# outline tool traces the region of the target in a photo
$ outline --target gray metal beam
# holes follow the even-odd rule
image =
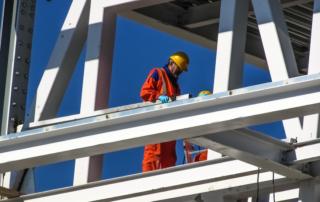
[[[226,194],[230,197],[234,194],[247,193],[256,189],[256,175],[257,171],[256,167],[250,165],[236,160],[231,160],[228,156],[224,158],[191,164],[145,173],[96,182],[83,185],[29,195],[23,196],[13,199],[8,200],[8,202],[37,201],[44,201],[48,202],[59,201],[69,201],[76,200],[80,202],[97,201],[142,202],[163,200],[187,195],[203,193],[210,193],[217,191]],[[268,172],[262,172],[260,175],[261,188],[271,190],[272,188],[272,175]],[[297,186],[297,181],[286,179],[282,176],[276,174],[275,181],[280,190],[282,186]],[[234,167],[238,168],[236,171]]]
[[[220,8],[219,10],[220,4],[220,0],[219,2],[215,2],[209,5],[199,6],[192,9],[187,13],[183,15],[183,19],[187,22],[184,26],[185,27],[191,29],[214,24],[219,23],[220,19],[219,17],[220,15]],[[297,5],[309,3],[315,1],[313,0],[290,0],[292,1],[282,2],[282,8],[289,8]],[[250,11],[249,10],[248,15],[254,15],[254,11]],[[199,12],[199,11],[204,15],[195,15],[195,12]]]
[[[301,181],[300,184],[299,202],[320,201],[320,181],[319,177],[318,177],[314,179],[304,180],[306,181]]]
[[[7,84],[10,79],[7,75],[9,71],[11,74],[11,68],[9,60],[10,52],[12,46],[13,38],[12,31],[14,31],[15,11],[15,1],[9,0],[4,0],[3,3],[4,8],[3,9],[3,16],[1,26],[1,35],[0,60],[0,135],[7,135],[8,114],[9,102],[8,90],[9,91]]]
[[[17,125],[24,122],[27,91],[30,60],[31,56],[32,40],[33,26],[35,14],[35,0],[18,1],[12,0],[14,1],[4,1],[6,6],[4,14],[3,35],[1,58],[1,72],[0,74],[2,85],[6,85],[0,91],[3,90],[4,99],[0,106],[4,109],[0,112],[2,120],[1,125],[1,135],[4,135],[16,132]],[[23,182],[27,170],[18,171],[9,173],[3,173],[3,180],[2,185],[13,190],[21,190],[25,193],[31,193],[35,192],[35,186],[31,182],[35,179],[31,179],[26,182],[30,185],[27,189]],[[30,170],[30,174],[34,170]]]
[[[36,5],[35,0],[24,0],[26,1],[19,0],[17,3],[17,17],[15,26],[15,30],[13,32],[15,37],[14,46],[13,53],[9,59],[12,62],[13,72],[10,76],[12,77],[11,81],[8,85],[9,89],[9,93],[8,94],[10,98],[9,102],[10,104],[9,117],[8,123],[7,134],[15,133],[18,125],[23,124],[25,120],[25,110],[26,104],[29,73],[31,53],[32,47],[33,31],[35,12],[35,7]]]
[[[301,142],[301,143],[294,144],[295,149],[286,151],[283,156],[284,160],[283,163],[290,165],[306,163],[317,161],[319,161],[320,159],[319,155],[320,143],[320,139],[316,139],[312,141]]]
[[[319,73],[320,71],[320,65],[319,67],[320,59],[319,55],[320,53],[320,2],[319,0],[315,0],[314,3],[313,19],[312,24],[312,29],[310,46],[309,61],[308,74],[312,74]],[[319,138],[320,136],[320,121],[319,114],[314,114],[312,115],[306,116],[304,117],[303,128],[303,134],[305,139],[312,139]]]
[[[157,100],[153,102],[145,102],[127,105],[118,107],[105,109],[77,115],[74,115],[57,118],[47,120],[29,123],[29,124],[26,129],[32,129],[46,126],[58,124],[73,121],[92,117],[119,112],[121,112],[129,110],[137,109],[145,107],[157,105],[162,104],[160,100]],[[181,95],[174,98],[176,99],[169,98],[169,103],[174,101],[178,101],[188,99],[192,97],[191,94],[184,94],[186,95]]]
[[[217,52],[215,70],[214,87],[213,92],[216,93],[225,91],[233,89],[241,88],[242,84],[244,61],[246,39],[247,21],[247,14],[249,6],[249,0],[225,0],[221,2],[221,11],[219,28]]]
[[[320,112],[320,74],[295,78],[284,81],[266,84],[200,97],[164,104],[105,115],[37,129],[23,132],[13,135],[1,137],[0,146],[0,172],[20,169],[88,156],[131,148],[155,143],[200,136],[279,120]]]
[[[203,146],[220,153],[256,166],[266,170],[271,171],[276,173],[296,180],[300,180],[312,178],[310,175],[305,174],[300,171],[290,168],[284,165],[280,164],[281,160],[281,149],[288,148],[291,146],[281,145],[280,140],[278,144],[272,144],[276,142],[276,139],[272,140],[273,139],[267,140],[266,136],[250,130],[246,129],[237,129],[239,130],[227,131],[221,133],[217,133],[209,135],[202,137],[191,138],[186,140],[192,143]]]
[[[195,44],[209,49],[215,51],[217,50],[217,38],[216,34],[219,27],[210,27],[210,29],[198,30],[192,30],[192,32],[178,27],[173,26],[164,22],[159,22],[156,18],[152,18],[139,13],[134,11],[123,12],[118,14],[123,17],[144,25],[155,29],[171,35],[182,39]],[[248,51],[246,47],[245,59],[245,62],[252,65],[263,69],[268,70],[268,66],[266,61],[264,57],[264,53],[262,47],[261,41],[259,37],[254,36],[250,41],[248,37],[246,46],[249,47]]]

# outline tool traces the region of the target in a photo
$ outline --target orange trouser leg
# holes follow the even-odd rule
[[[145,146],[144,157],[142,165],[142,171],[145,172],[151,171],[153,170],[157,170],[161,168],[166,168],[174,166],[177,158],[176,155],[175,147],[176,141],[171,141],[169,142],[161,143],[150,145]]]
[[[155,170],[159,169],[159,161],[153,161],[149,162],[143,162],[142,168],[142,172],[146,172]]]

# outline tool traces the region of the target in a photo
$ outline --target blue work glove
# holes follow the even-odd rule
[[[204,93],[199,96],[200,97],[207,96],[209,94]]]
[[[168,96],[162,95],[161,95],[157,98],[163,103],[167,103],[169,99]]]

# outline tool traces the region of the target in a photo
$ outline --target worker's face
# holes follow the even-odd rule
[[[183,71],[176,63],[172,62],[171,62],[168,67],[169,67],[170,71],[175,78],[178,78],[179,76]]]

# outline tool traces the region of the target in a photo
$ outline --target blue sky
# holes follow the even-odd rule
[[[213,82],[216,54],[215,52],[180,39],[131,21],[121,17],[118,17],[114,54],[109,107],[113,107],[135,103],[142,102],[140,96],[140,89],[147,77],[151,69],[165,65],[170,55],[177,51],[184,51],[189,55],[190,59],[189,72],[182,74],[179,80],[179,83],[183,94],[192,94],[195,98],[201,90],[213,90]],[[27,110],[32,101],[55,44],[66,15],[71,4],[72,0],[53,0],[49,2],[45,0],[37,0],[35,24],[28,91]],[[103,179],[107,179],[141,172],[141,165],[143,154],[143,147],[104,154]],[[36,168],[36,188],[37,192],[70,186],[73,182],[74,160],[43,166]],[[84,64],[85,48],[80,58],[69,86],[58,113],[58,117],[80,113],[80,105]],[[243,87],[269,82],[271,81],[269,72],[253,66],[244,64]],[[277,138],[285,138],[282,122],[276,122],[252,127],[250,128]],[[176,147],[178,156],[177,165],[182,164],[183,160],[182,140],[179,140]]]

